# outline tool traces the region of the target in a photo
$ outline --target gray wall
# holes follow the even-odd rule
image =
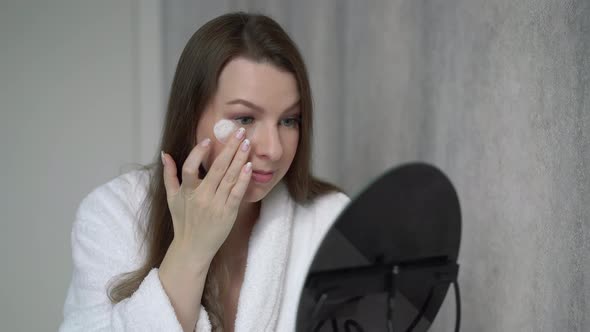
[[[4,0],[0,2],[0,277],[0,331],[56,331],[62,319],[62,310],[71,276],[70,234],[77,206],[85,195],[93,189],[129,168],[127,164],[137,162],[146,163],[156,152],[154,146],[159,128],[157,120],[162,109],[157,96],[162,93],[157,76],[160,58],[161,45],[153,44],[158,34],[149,32],[156,25],[153,8],[159,13],[160,5],[152,0],[122,0],[99,1],[60,0],[56,1]],[[157,91],[152,91],[150,82],[158,81]],[[149,74],[142,75],[142,67],[149,67]],[[142,34],[150,34],[147,42],[141,38]]]
[[[422,64],[425,75],[420,87],[423,100],[425,141],[420,156],[440,166],[449,173],[457,185],[464,209],[465,227],[461,262],[463,266],[461,280],[464,293],[464,313],[466,330],[590,331],[590,211],[590,51],[590,1],[470,1],[434,1],[422,8],[424,20],[429,23],[423,37],[425,55]]]
[[[457,188],[461,200],[464,222],[462,247],[460,257],[464,331],[590,331],[590,198],[588,194],[590,186],[590,1],[510,0],[352,1],[248,1],[188,2],[175,0],[164,3],[165,77],[170,80],[180,51],[194,30],[208,19],[231,9],[255,9],[271,15],[284,25],[302,49],[310,70],[315,97],[316,123],[315,169],[317,174],[342,185],[354,195],[376,176],[393,166],[408,161],[420,160],[432,163],[447,173]],[[454,322],[454,304],[450,296],[432,328],[436,331],[450,331]]]

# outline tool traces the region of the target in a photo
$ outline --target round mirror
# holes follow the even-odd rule
[[[438,168],[422,163],[412,163],[395,168],[385,173],[354,198],[339,216],[325,237],[314,258],[301,294],[297,316],[297,331],[426,331],[433,321],[446,295],[450,285],[454,285],[457,303],[457,329],[460,319],[459,294],[456,282],[458,271],[457,260],[461,236],[461,217],[458,196],[449,179]]]

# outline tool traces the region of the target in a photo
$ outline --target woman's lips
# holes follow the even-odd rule
[[[267,183],[271,181],[274,174],[274,172],[271,172],[257,171],[256,170],[252,172],[252,179],[257,182],[262,183]]]

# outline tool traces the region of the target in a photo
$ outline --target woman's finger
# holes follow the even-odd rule
[[[232,138],[228,142],[220,154],[218,155],[208,171],[206,176],[202,181],[203,190],[207,192],[212,197],[214,196],[220,183],[236,153],[239,146],[245,135],[245,128],[241,128],[233,133]]]
[[[239,178],[242,168],[246,162],[248,158],[250,150],[250,141],[246,138],[241,144],[229,167],[221,181],[215,195],[216,199],[222,202],[226,202],[229,194],[231,190],[237,182]]]
[[[164,183],[167,195],[169,197],[176,195],[180,189],[180,187],[177,175],[177,170],[176,165],[172,157],[162,151],[161,152],[161,157],[163,165],[163,173]]]
[[[201,163],[210,149],[209,148],[211,140],[207,138],[202,141],[194,147],[185,161],[182,167],[182,180],[181,189],[185,193],[192,193],[198,186],[201,181],[198,176],[199,172],[199,167]]]
[[[231,190],[226,202],[226,208],[237,211],[247,189],[250,181],[252,170],[252,163],[248,161],[241,169],[240,175],[238,180]]]

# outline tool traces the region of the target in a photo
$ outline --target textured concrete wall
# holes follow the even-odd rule
[[[590,323],[590,5],[590,1],[506,1],[425,1],[423,8],[424,75],[421,85],[426,140],[420,156],[435,163],[448,172],[458,188],[464,210],[464,234],[461,255],[465,331],[590,331]]]
[[[460,257],[464,331],[590,331],[590,153],[590,1],[520,1],[484,0],[442,1],[400,1],[366,6],[350,2],[347,35],[343,55],[347,74],[346,141],[344,174],[360,174],[341,178],[346,188],[361,189],[369,173],[375,175],[392,165],[415,159],[431,162],[445,171],[456,185],[462,203],[464,222],[462,250]],[[432,328],[436,331],[449,331],[454,322],[454,304],[451,296]]]
[[[354,194],[375,177],[391,167],[407,161],[421,160],[432,163],[447,173],[457,188],[462,203],[464,223],[462,248],[460,254],[463,309],[463,331],[590,331],[590,325],[590,0],[445,0],[339,1],[318,2],[226,1],[224,9],[259,9],[272,15],[285,25],[303,51],[310,70],[316,105],[316,170],[319,175],[336,182]],[[188,25],[199,25],[186,17],[191,10],[200,17],[211,17],[222,9],[205,1],[192,5],[179,1],[166,2],[165,34],[175,45],[165,53],[169,68],[175,65],[177,50],[184,45],[175,30],[189,35]],[[454,303],[450,295],[433,326],[433,331],[450,331],[454,323]]]

